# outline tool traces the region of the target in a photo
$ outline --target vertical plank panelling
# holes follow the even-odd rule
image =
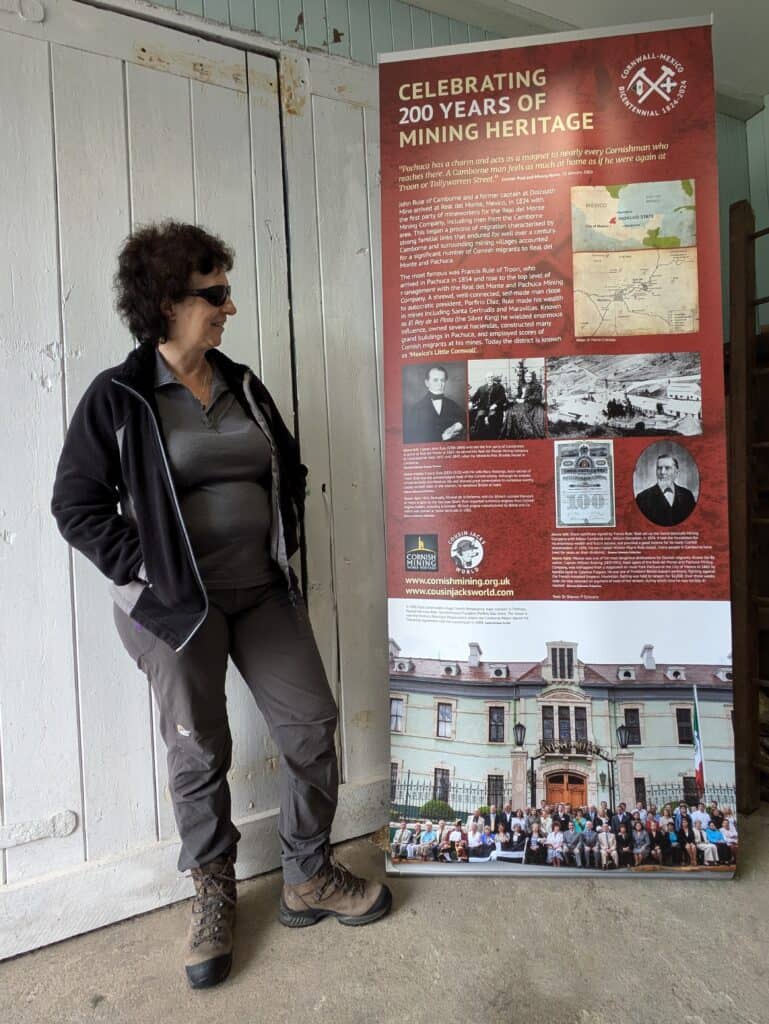
[[[4,385],[3,454],[0,463],[0,622],[3,798],[5,824],[21,823],[69,809],[78,814],[78,829],[68,837],[31,843],[7,851],[7,881],[16,882],[82,862],[84,850],[77,711],[68,553],[49,514],[51,487],[62,440],[62,393],[55,193],[48,47],[45,43],[0,32],[0,95],[14,99],[3,107],[2,169],[0,179],[0,215],[7,261],[0,277],[0,378]]]
[[[765,128],[769,119],[765,110],[751,118],[746,124],[746,138],[749,162],[750,196],[758,227],[765,227],[769,221],[769,148]]]
[[[195,217],[189,89],[189,83],[187,79],[131,65],[126,67],[128,123],[132,216],[134,226],[168,217],[193,222]]]
[[[230,23],[232,27],[245,30],[255,30],[256,26],[254,6],[254,0],[229,0],[230,19]]]
[[[370,244],[371,286],[374,317],[374,329],[373,336],[377,382],[379,433],[382,451],[380,458],[380,471],[382,502],[384,507],[384,464],[383,460],[384,438],[383,374],[384,366],[382,343],[382,328],[383,312],[382,308],[381,237],[380,158],[379,114],[377,109],[364,108],[364,134]]]
[[[304,12],[301,0],[278,0],[281,32],[279,39],[300,46],[305,46]]]
[[[294,411],[292,377],[287,255],[285,224],[278,87],[278,69],[275,61],[255,54],[247,54],[248,68],[252,190],[254,214],[258,328],[261,345],[261,374],[289,428],[293,430]]]
[[[204,13],[203,8],[203,0],[176,0],[177,9],[183,12],[198,16],[203,17]]]
[[[130,229],[130,212],[123,67],[119,60],[56,46],[52,51],[61,248],[67,408],[69,415],[97,373],[123,360],[133,344],[127,332],[117,321],[113,309],[112,277],[118,248]],[[98,859],[156,839],[156,830],[150,709],[145,682],[123,650],[113,625],[111,604],[105,579],[84,556],[74,555],[77,635],[88,859]]]
[[[450,18],[449,24],[451,40],[452,44],[458,44],[470,42],[469,31],[469,25]]]
[[[323,342],[320,274],[317,257],[318,246],[309,62],[305,55],[285,52],[281,56],[281,75],[283,99],[283,130],[289,231],[295,371],[297,382],[297,412],[302,459],[309,469],[304,535],[307,549],[308,607],[316,639],[334,695],[338,699],[336,614],[330,556],[333,495],[330,486],[328,414],[325,392],[326,368]]]
[[[203,0],[204,16],[206,19],[225,24],[229,24],[230,17],[228,0]]]
[[[194,176],[197,218],[199,224],[224,238],[235,249],[235,264],[229,276],[238,313],[227,322],[222,351],[249,364],[257,373],[261,372],[261,350],[257,319],[251,187],[249,130],[247,94],[191,81]],[[257,155],[264,167],[269,158],[277,155],[265,152]],[[245,77],[245,55],[241,54],[244,64]]]
[[[302,0],[302,7],[304,14],[304,23],[305,45],[310,48],[327,49],[328,43],[328,35],[325,0]]]
[[[729,339],[729,207],[732,202],[749,197],[749,181],[747,143],[745,122],[718,113],[716,120],[719,174],[719,200],[720,242],[722,266],[722,290],[724,333],[724,340]]]
[[[195,179],[198,222],[224,238],[235,249],[236,259],[230,278],[238,314],[228,322],[222,350],[236,361],[248,363],[257,374],[261,374],[261,341],[258,328],[252,188],[248,169],[251,157],[248,100],[246,95],[218,87],[191,82],[192,99]],[[227,676],[228,711],[234,742],[233,762],[230,774],[233,815],[239,817],[276,805],[277,800],[276,751],[248,690],[236,669],[230,664]],[[280,151],[269,151],[264,147],[254,155],[263,173],[280,166]]]
[[[326,0],[328,50],[331,55],[351,57],[350,26],[347,0]]]
[[[375,59],[372,47],[371,27],[368,0],[349,0],[348,5],[350,32],[350,54],[353,60],[373,65]]]
[[[449,20],[447,17],[433,13],[429,16],[431,18],[432,38],[434,46],[439,46],[450,45],[451,41],[451,36]]]
[[[192,159],[192,135],[190,115],[190,87],[187,79],[131,65],[126,67],[126,74],[132,220],[134,226],[169,217],[194,223],[195,211]],[[156,711],[148,693],[152,717],[157,825],[158,837],[163,840],[172,837],[176,830],[169,793],[165,747],[160,734]],[[138,688],[140,680],[134,679],[131,684]]]
[[[273,39],[281,39],[280,10],[279,0],[255,0],[256,18],[256,27],[258,32]]]
[[[397,0],[390,0],[390,6],[393,36],[393,51],[410,49],[413,45],[413,41],[411,21],[411,11],[408,5]]]
[[[429,12],[417,7],[410,7],[411,20],[412,24],[412,36],[414,48],[429,48],[432,44],[430,16]]]
[[[369,0],[373,54],[375,61],[377,54],[393,52],[393,32],[389,0]]]
[[[155,0],[161,5],[171,7],[243,30],[251,31],[295,45],[325,50],[332,55],[344,56],[366,64],[375,64],[377,53],[497,38],[499,34],[408,4],[400,0]]]
[[[388,738],[384,723],[383,683],[387,669],[384,575],[383,514],[376,353],[374,342],[375,319],[371,271],[368,189],[363,112],[359,105],[313,96],[317,202],[333,505],[334,570],[339,636],[342,738],[346,781],[384,774],[388,755]]]

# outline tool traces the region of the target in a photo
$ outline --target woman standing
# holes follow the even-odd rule
[[[303,510],[306,471],[295,444],[266,389],[248,367],[231,361],[219,351],[228,318],[236,314],[227,278],[234,254],[220,239],[192,225],[169,221],[137,230],[122,246],[116,276],[117,308],[139,344],[121,364],[97,375],[74,412],[57,470],[52,509],[64,538],[89,558],[111,580],[115,622],[125,649],[152,683],[168,758],[169,783],[181,845],[179,869],[191,871],[195,889],[185,966],[192,987],[205,987],[222,982],[230,970],[236,894],[234,865],[239,832],[231,821],[228,776],[232,746],[225,701],[224,676],[230,656],[249,686],[281,754],[282,776],[279,830],[284,878],[279,920],[292,928],[309,925],[330,914],[345,924],[365,924],[387,913],[392,899],[386,887],[356,878],[330,857],[329,836],[337,800],[338,776],[334,739],[337,712],[288,559],[297,549],[297,524]]]
[[[660,828],[663,832],[667,832],[668,824],[674,821],[672,810],[672,806],[670,804],[666,804],[663,808],[658,818]]]

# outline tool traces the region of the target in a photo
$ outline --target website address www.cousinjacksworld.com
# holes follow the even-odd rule
[[[468,579],[460,581],[450,578],[434,578],[428,582],[418,584],[411,581],[404,581],[404,593],[410,597],[515,597],[515,589],[506,585],[510,582],[509,578],[497,579]]]

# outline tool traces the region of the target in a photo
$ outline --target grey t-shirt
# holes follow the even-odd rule
[[[270,481],[270,445],[262,430],[246,414],[218,371],[214,368],[210,400],[205,409],[190,391],[179,382],[158,351],[156,358],[155,394],[181,511],[201,575],[207,588],[242,588],[270,582],[276,573],[269,553],[269,540],[271,520]]]

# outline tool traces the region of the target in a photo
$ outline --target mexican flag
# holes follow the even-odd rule
[[[695,690],[695,697],[693,713],[694,767],[697,790],[701,796],[704,792],[705,786],[703,752],[699,718],[699,708]]]

